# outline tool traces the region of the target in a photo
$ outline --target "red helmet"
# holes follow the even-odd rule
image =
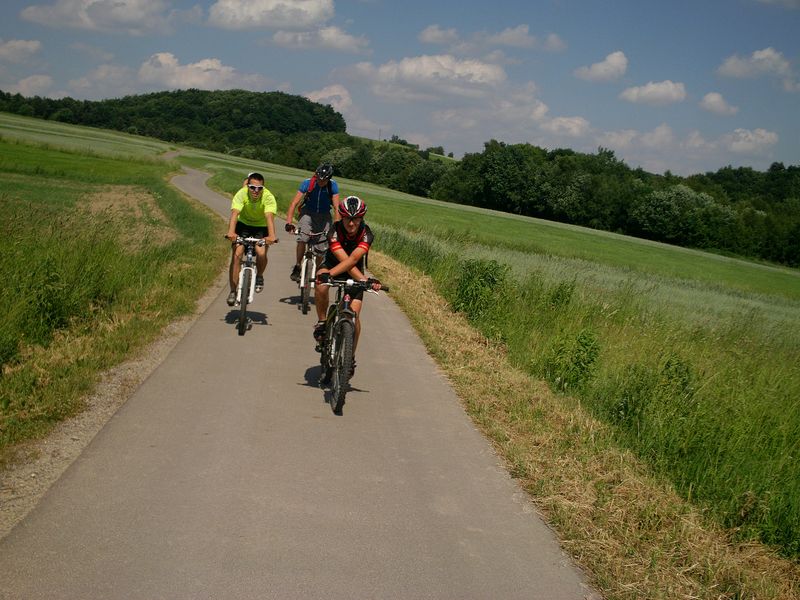
[[[363,217],[367,211],[367,206],[358,196],[349,196],[339,203],[338,211],[341,216],[349,218]]]

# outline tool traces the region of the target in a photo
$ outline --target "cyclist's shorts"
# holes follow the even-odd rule
[[[351,293],[351,300],[363,300],[364,290],[359,290]],[[332,268],[332,265],[323,264],[320,268],[328,269]],[[339,280],[344,280],[341,275],[337,275],[334,279]]]
[[[328,249],[327,233],[330,229],[332,225],[332,218],[330,213],[302,213],[298,221],[298,227],[297,242],[308,243],[311,238],[310,233],[325,233],[325,235],[315,236],[313,246],[313,252],[317,255],[323,255]]]
[[[240,236],[245,237],[257,237],[262,238],[268,236],[268,228],[265,226],[250,226],[238,220],[235,227],[235,233]]]

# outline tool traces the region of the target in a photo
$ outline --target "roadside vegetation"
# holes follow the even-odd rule
[[[0,463],[10,458],[17,443],[43,436],[56,422],[81,410],[83,396],[91,390],[100,372],[145,347],[172,319],[192,312],[197,298],[218,274],[227,250],[218,243],[216,217],[181,196],[165,182],[171,168],[162,161],[141,156],[142,148],[132,141],[125,160],[85,149],[102,145],[102,135],[95,146],[87,139],[81,152],[0,138],[0,279],[4,282],[0,292],[0,451]],[[124,153],[120,135],[114,153]]]

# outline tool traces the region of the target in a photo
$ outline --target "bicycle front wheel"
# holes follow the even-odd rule
[[[311,290],[311,279],[313,276],[312,270],[313,270],[312,259],[306,259],[305,264],[303,278],[303,284],[301,288],[301,308],[304,315],[308,313],[309,309]]]
[[[240,310],[237,327],[239,335],[243,336],[247,329],[247,316],[246,312],[249,299],[252,273],[250,269],[245,269],[242,277],[242,281],[240,303]]]
[[[344,404],[353,362],[354,328],[353,323],[347,320],[342,320],[338,325],[336,333],[336,353],[334,357],[334,363],[330,403],[334,414],[340,415]]]

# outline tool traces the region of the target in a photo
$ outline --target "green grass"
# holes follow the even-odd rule
[[[13,141],[6,136],[6,119],[1,119],[0,128],[0,276],[3,282],[0,296],[0,463],[17,443],[44,435],[56,422],[80,410],[83,396],[92,388],[100,372],[142,349],[170,321],[193,310],[196,300],[222,269],[228,249],[218,240],[219,220],[209,211],[187,201],[165,182],[171,167],[132,145],[132,152],[118,159],[119,147],[103,155],[103,132],[96,141],[89,132],[79,148],[54,147],[46,136],[61,135],[62,126],[36,122],[30,144],[24,143],[24,128],[19,128]]]
[[[93,153],[124,158],[131,156],[141,157],[158,155],[170,149],[170,144],[150,138],[125,134],[120,132],[66,124],[4,113],[0,113],[0,130],[4,138],[42,145],[49,145],[82,153],[88,151]]]

